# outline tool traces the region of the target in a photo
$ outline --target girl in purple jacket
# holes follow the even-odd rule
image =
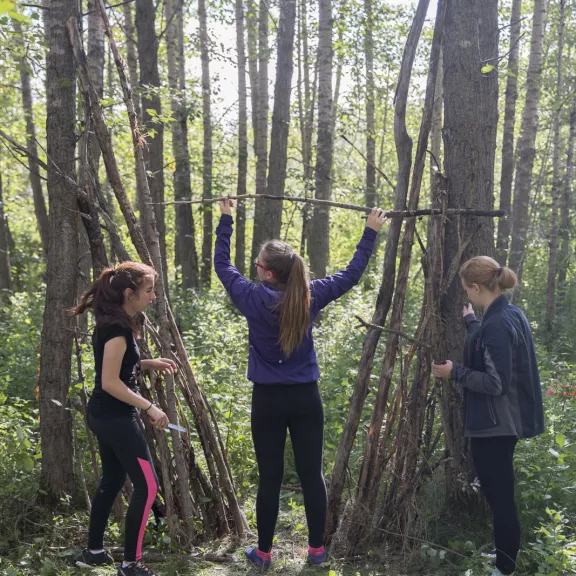
[[[385,219],[383,211],[375,208],[368,217],[367,224],[352,260],[345,270],[322,279],[309,281],[305,260],[286,243],[279,240],[270,240],[263,245],[255,262],[261,284],[255,284],[243,277],[230,261],[230,239],[233,231],[232,200],[220,201],[222,215],[218,226],[214,262],[216,272],[235,305],[247,319],[249,330],[249,350],[248,377],[253,383],[251,427],[259,473],[259,482],[256,505],[258,546],[246,549],[246,557],[253,566],[265,569],[270,566],[273,537],[279,509],[279,499],[284,470],[284,452],[287,429],[290,433],[297,472],[302,486],[309,533],[308,559],[314,565],[322,564],[327,558],[324,542],[327,500],[326,489],[322,472],[323,431],[324,421],[322,403],[317,383],[319,373],[312,335],[312,322],[321,310],[357,284],[366,268],[373,250],[376,237]]]

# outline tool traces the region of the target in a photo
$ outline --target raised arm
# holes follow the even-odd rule
[[[337,299],[357,285],[367,266],[373,251],[377,234],[384,221],[384,211],[374,208],[368,218],[367,224],[353,257],[346,269],[322,279],[311,281],[312,306],[317,311],[321,310],[331,302]]]
[[[220,203],[222,212],[219,225],[216,230],[216,239],[214,259],[214,264],[216,273],[232,300],[235,306],[245,315],[249,308],[247,300],[251,291],[255,289],[255,285],[244,277],[231,262],[230,257],[230,240],[233,230],[233,218],[231,214],[229,201]]]

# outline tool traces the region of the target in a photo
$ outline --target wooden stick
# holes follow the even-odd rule
[[[383,332],[391,334],[395,334],[401,337],[406,340],[416,344],[417,347],[432,348],[432,345],[422,341],[416,339],[406,334],[399,330],[392,329],[383,327],[378,325],[367,322],[357,315],[353,316],[359,321],[362,326],[379,330]]]
[[[255,194],[251,195],[229,196],[209,199],[197,200],[176,201],[152,204],[172,205],[189,204],[210,204],[225,200],[250,200],[263,199],[296,202],[308,204],[325,205],[369,214],[373,208],[354,204],[300,197],[281,196],[277,196],[266,194]],[[386,210],[384,213],[386,218],[408,218],[435,215],[454,215],[473,216],[496,217],[507,217],[507,213],[502,210],[487,210],[467,208],[457,209],[438,210],[430,209],[408,210]]]

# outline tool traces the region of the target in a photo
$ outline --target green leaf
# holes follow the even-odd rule
[[[495,66],[493,65],[486,65],[481,68],[481,72],[484,74],[487,74],[495,70]]]
[[[0,14],[10,13],[11,12],[15,11],[15,0],[0,0]]]
[[[15,11],[9,11],[9,15],[11,18],[20,22],[30,22],[30,18],[29,18],[23,14],[21,14]]]
[[[167,544],[169,544],[171,543],[171,539],[170,536],[166,535],[165,534],[162,538],[163,542]]]
[[[556,442],[560,448],[564,448],[566,441],[565,437],[560,433],[557,433],[556,436]]]

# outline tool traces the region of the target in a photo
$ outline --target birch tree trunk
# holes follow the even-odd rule
[[[503,130],[502,161],[500,187],[500,209],[508,211],[509,218],[500,219],[498,224],[497,257],[500,264],[505,265],[507,259],[510,233],[512,189],[514,170],[514,139],[516,112],[516,106],[518,91],[518,67],[521,31],[522,0],[513,0],[510,24],[510,51],[508,61],[505,100],[505,112]]]
[[[365,202],[368,207],[375,206],[376,202],[376,168],[375,113],[374,61],[373,32],[373,17],[372,0],[364,0],[365,19],[364,30],[366,81],[366,183]]]
[[[558,220],[563,188],[563,183],[560,169],[562,146],[560,137],[563,96],[563,59],[565,27],[566,0],[559,0],[558,44],[557,51],[557,66],[556,93],[554,110],[555,114],[553,122],[553,165],[552,188],[552,204],[550,229],[548,275],[547,280],[547,300],[545,318],[545,329],[550,337],[552,334],[555,317],[556,293],[556,279],[558,268]]]
[[[534,9],[532,37],[527,79],[526,99],[523,114],[521,134],[518,146],[512,217],[512,236],[508,262],[508,266],[517,273],[520,281],[522,270],[522,264],[526,243],[526,236],[529,224],[529,204],[535,153],[535,144],[538,128],[538,109],[540,92],[544,31],[547,4],[545,0],[534,0]]]

